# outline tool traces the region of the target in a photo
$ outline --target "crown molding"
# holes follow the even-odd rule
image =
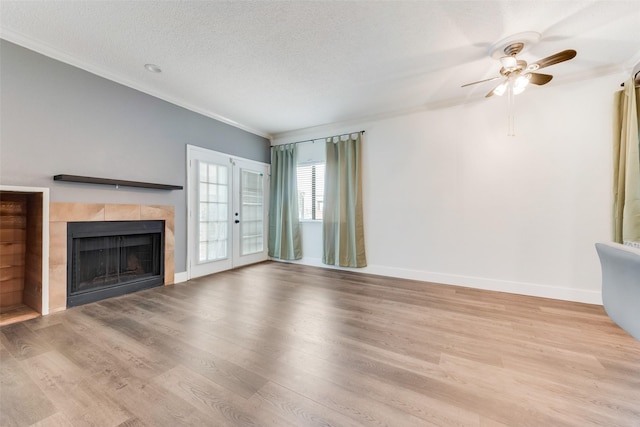
[[[133,81],[119,73],[115,73],[104,68],[76,57],[68,52],[63,51],[14,31],[0,27],[0,38],[48,57],[83,70],[106,79],[131,88],[178,106],[221,122],[264,138],[271,139],[271,135],[266,132],[244,125],[217,113],[200,108],[178,97],[172,96],[143,84]]]

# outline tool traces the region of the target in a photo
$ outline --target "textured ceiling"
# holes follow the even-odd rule
[[[482,98],[495,84],[490,82],[461,89],[461,84],[497,75],[500,63],[489,56],[491,46],[503,38],[526,31],[541,33],[541,40],[520,56],[529,62],[568,48],[579,52],[574,60],[550,67],[545,71],[555,76],[549,86],[621,71],[629,71],[640,58],[640,1],[428,1],[410,2],[388,1],[230,1],[1,1],[0,6],[0,37],[193,110],[265,136],[330,123],[367,118],[475,101]],[[164,70],[159,74],[148,73],[142,65],[156,63]],[[546,86],[527,90],[545,90]]]

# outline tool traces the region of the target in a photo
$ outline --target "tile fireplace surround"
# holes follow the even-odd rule
[[[66,310],[67,288],[67,222],[82,221],[125,221],[148,220],[165,220],[164,277],[165,285],[174,284],[174,206],[122,204],[66,203],[55,202],[50,204],[49,227],[50,238],[49,247],[49,313]]]

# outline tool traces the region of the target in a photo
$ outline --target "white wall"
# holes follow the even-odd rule
[[[507,137],[506,96],[460,106],[374,121],[328,126],[281,136],[273,141],[277,144],[365,129],[363,148],[363,195],[368,266],[363,272],[601,304],[599,263],[594,247],[594,242],[610,240],[611,161],[613,95],[625,75],[615,75],[558,86],[534,87],[516,98],[516,137]],[[319,265],[321,254],[321,224],[303,222],[304,264]]]

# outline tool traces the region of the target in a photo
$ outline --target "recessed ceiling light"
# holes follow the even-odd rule
[[[145,64],[144,66],[149,72],[156,73],[160,73],[162,72],[161,68],[157,65],[153,64]]]

